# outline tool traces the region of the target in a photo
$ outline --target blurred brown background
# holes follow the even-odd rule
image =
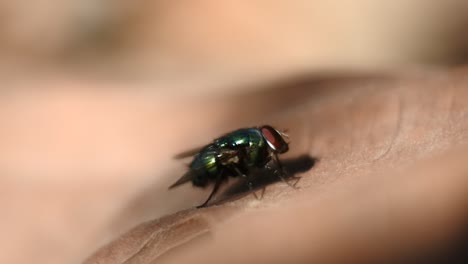
[[[155,168],[154,161],[167,162],[170,157],[161,150],[173,148],[179,139],[169,132],[175,129],[189,129],[191,124],[178,123],[185,114],[170,103],[172,97],[184,91],[185,97],[176,102],[195,109],[202,106],[205,101],[194,103],[192,95],[233,93],[257,87],[248,84],[304,73],[325,74],[344,72],[402,71],[438,68],[467,63],[468,57],[468,0],[410,0],[382,1],[360,0],[292,0],[288,1],[256,0],[246,1],[222,0],[177,1],[119,0],[0,0],[0,77],[3,81],[0,114],[0,187],[0,204],[6,214],[3,218],[0,263],[75,263],[85,258],[98,247],[143,219],[147,220],[181,207],[180,201],[150,213],[136,208],[145,217],[115,221],[130,200],[167,171],[173,171],[175,165]],[[225,113],[221,110],[200,126],[220,124]],[[156,91],[157,97],[149,97],[133,91]],[[212,136],[195,133],[194,137],[198,143]],[[174,124],[165,131],[156,124]],[[168,108],[173,116],[164,116]]]
[[[204,81],[210,80],[219,82],[268,76],[300,71],[332,71],[350,69],[398,68],[402,66],[427,66],[450,65],[462,63],[467,59],[468,42],[466,32],[468,4],[465,0],[438,1],[434,0],[359,1],[263,1],[226,1],[204,0],[185,2],[180,1],[68,0],[9,1],[3,0],[0,4],[0,44],[2,59],[1,64],[8,70],[19,68],[39,66],[41,70],[52,69],[99,72],[114,78],[118,72],[121,77],[177,82]]]

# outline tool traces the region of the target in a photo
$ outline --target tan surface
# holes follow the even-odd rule
[[[267,239],[262,226],[265,221],[250,223],[271,213],[271,219],[295,222],[297,210],[313,212],[312,220],[302,215],[300,219],[308,220],[294,225],[308,235],[326,229],[322,224],[331,224],[345,229],[355,221],[342,214],[343,223],[329,221],[327,210],[339,214],[343,204],[349,204],[349,209],[386,207],[372,190],[386,192],[380,181],[367,183],[368,179],[386,179],[407,186],[397,179],[412,178],[405,175],[419,174],[421,168],[428,169],[425,162],[438,167],[439,163],[425,160],[439,154],[440,168],[448,172],[457,166],[451,157],[452,148],[462,148],[466,139],[466,70],[432,72],[426,68],[466,62],[467,0],[427,1],[262,1],[203,0],[180,4],[178,1],[0,0],[0,208],[4,211],[0,220],[0,263],[79,263],[96,250],[137,225],[200,203],[208,194],[189,185],[168,193],[166,187],[185,171],[183,163],[172,160],[171,155],[241,126],[270,123],[290,130],[292,135],[291,156],[309,153],[322,159],[302,180],[303,189],[293,193],[280,183],[268,188],[265,198],[260,202],[249,196],[223,206],[177,217],[182,223],[175,235],[161,244],[161,238],[149,240],[158,244],[131,258],[153,260],[180,239],[208,230],[220,235],[218,247],[246,251],[236,257],[250,258],[255,249],[259,259],[276,257],[273,253],[294,258],[319,257],[311,249],[306,255],[299,241],[317,245],[310,240],[316,236],[302,235],[299,239],[294,233],[299,231],[275,226],[274,230],[291,232],[290,252],[277,250],[276,244],[251,247],[239,231],[238,247],[222,239],[228,236],[226,229],[234,231],[247,221],[252,242],[280,240]],[[462,179],[447,176],[446,185],[424,178],[414,184],[426,189],[420,191],[395,187],[408,195],[402,203],[395,201],[397,215],[415,220],[424,227],[440,227],[441,233],[448,234],[448,224],[432,222],[432,215],[423,218],[410,213],[422,203],[422,208],[441,210],[440,216],[449,220],[460,212],[450,186],[465,188]],[[136,240],[116,245],[116,255],[106,255],[119,260],[133,255],[133,250],[145,242],[140,240],[169,227],[157,227],[158,221],[142,226],[142,233],[132,235]],[[372,72],[398,71],[394,76],[351,78],[350,74],[370,69]],[[444,205],[427,207],[431,193],[445,195]],[[364,198],[340,198],[341,193],[353,193],[354,187],[367,190]],[[364,211],[356,222],[384,223],[385,221],[368,221]],[[221,256],[201,249],[198,252],[214,259]],[[347,248],[346,241],[323,248]],[[398,205],[407,204],[411,212],[400,213]],[[377,203],[362,207],[360,199]],[[411,73],[411,67],[426,67],[419,72]],[[408,163],[415,167],[416,174],[407,171]],[[418,225],[400,218],[409,228]],[[194,256],[189,245],[185,257]],[[283,83],[284,78],[291,78],[291,84]],[[305,199],[311,202],[310,208],[303,204]],[[184,224],[186,217],[196,219]]]
[[[465,79],[466,69],[449,73],[420,74],[408,77],[385,77],[332,80],[287,90],[301,98],[290,97],[294,105],[283,104],[278,113],[264,116],[258,115],[269,108],[261,104],[254,110],[252,116],[239,115],[228,127],[238,122],[246,124],[255,119],[289,129],[292,140],[290,157],[306,153],[321,159],[312,170],[301,175],[300,190],[296,191],[280,183],[269,186],[261,202],[250,196],[201,210],[192,210],[144,223],[100,251],[88,263],[283,263],[287,262],[302,263],[355,260],[371,260],[380,262],[389,257],[396,258],[408,253],[429,252],[433,246],[444,246],[449,239],[455,239],[468,215],[465,207],[468,184],[466,180],[467,134],[467,110],[464,103],[468,95]],[[185,205],[195,205],[204,199],[191,196],[197,191],[188,187],[167,194],[168,199],[185,199]],[[280,89],[271,92],[284,99]],[[261,102],[263,98],[273,98],[266,95],[255,98]],[[211,128],[205,127],[208,135]]]

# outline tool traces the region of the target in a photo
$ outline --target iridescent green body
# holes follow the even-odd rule
[[[287,143],[282,136],[288,136],[268,125],[258,127],[245,128],[234,131],[214,140],[213,142],[200,149],[190,150],[179,154],[174,158],[182,158],[193,156],[193,161],[189,164],[189,169],[182,177],[169,187],[169,189],[191,181],[194,186],[204,187],[211,183],[215,183],[213,189],[207,200],[198,207],[203,207],[207,205],[210,200],[217,191],[222,183],[230,177],[237,177],[241,176],[246,178],[248,186],[252,189],[252,180],[251,169],[256,168],[266,168],[268,162],[274,160],[280,173],[278,175],[283,180],[284,171],[277,155],[287,152],[289,148]]]
[[[194,175],[193,181],[194,185],[203,187],[212,180],[225,175],[235,177],[239,175],[234,169],[237,169],[244,174],[248,173],[249,168],[256,167],[261,167],[267,163],[271,158],[268,154],[267,145],[264,138],[259,130],[255,128],[246,128],[237,130],[217,139],[211,144],[205,147],[196,155],[189,167]],[[230,156],[225,154],[235,150],[235,155]]]
[[[266,142],[261,133],[258,129],[248,128],[250,129],[243,129],[237,130],[225,136],[215,140],[214,144],[219,148],[238,149],[245,151],[244,162],[246,166],[251,167],[264,165],[265,161],[265,154],[268,154]]]

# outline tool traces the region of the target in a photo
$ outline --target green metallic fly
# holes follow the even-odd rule
[[[180,154],[175,157],[177,159],[193,156],[193,160],[189,166],[189,170],[176,182],[168,188],[171,189],[182,184],[192,181],[193,185],[197,187],[205,187],[214,182],[213,189],[207,200],[197,208],[205,207],[218,190],[221,184],[230,177],[243,177],[247,179],[248,186],[252,191],[252,183],[250,175],[250,171],[254,168],[265,168],[269,162],[273,160],[276,164],[279,172],[280,179],[286,182],[284,169],[277,155],[287,152],[289,148],[288,144],[283,137],[289,138],[286,134],[277,130],[270,126],[265,125],[260,127],[248,128],[239,129],[216,139],[211,143],[199,149],[188,151]]]

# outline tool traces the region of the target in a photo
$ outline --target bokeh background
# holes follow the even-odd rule
[[[7,72],[26,69],[34,71],[70,71],[74,74],[81,72],[97,74],[112,78],[193,83],[212,82],[214,87],[220,83],[274,76],[300,71],[374,70],[381,68],[399,68],[403,66],[434,66],[460,64],[467,59],[468,40],[466,34],[468,2],[461,0],[436,1],[432,0],[422,0],[372,1],[368,0],[344,1],[297,0],[291,1],[229,1],[199,0],[191,2],[146,0],[131,1],[119,0],[74,0],[60,1],[56,0],[16,1],[3,0],[0,4],[0,33],[1,63]]]
[[[154,182],[155,169],[165,174],[164,169],[154,167],[154,160],[164,160],[170,157],[162,150],[171,148],[178,139],[154,124],[174,124],[170,129],[188,129],[193,125],[176,123],[185,114],[168,99],[183,94],[180,105],[199,107],[208,101],[196,101],[206,95],[234,94],[262,88],[253,84],[304,74],[325,75],[345,73],[400,72],[438,69],[466,63],[468,59],[468,0],[397,0],[393,1],[357,0],[253,0],[247,1],[217,0],[170,1],[166,0],[0,0],[0,90],[0,205],[3,211],[0,263],[76,263],[84,259],[96,249],[143,219],[150,219],[181,207],[179,202],[150,213],[140,208],[132,209],[138,217],[115,221],[131,197]],[[211,120],[222,120],[224,113],[221,109]],[[153,139],[158,132],[168,137]],[[195,133],[194,137],[209,138]]]

